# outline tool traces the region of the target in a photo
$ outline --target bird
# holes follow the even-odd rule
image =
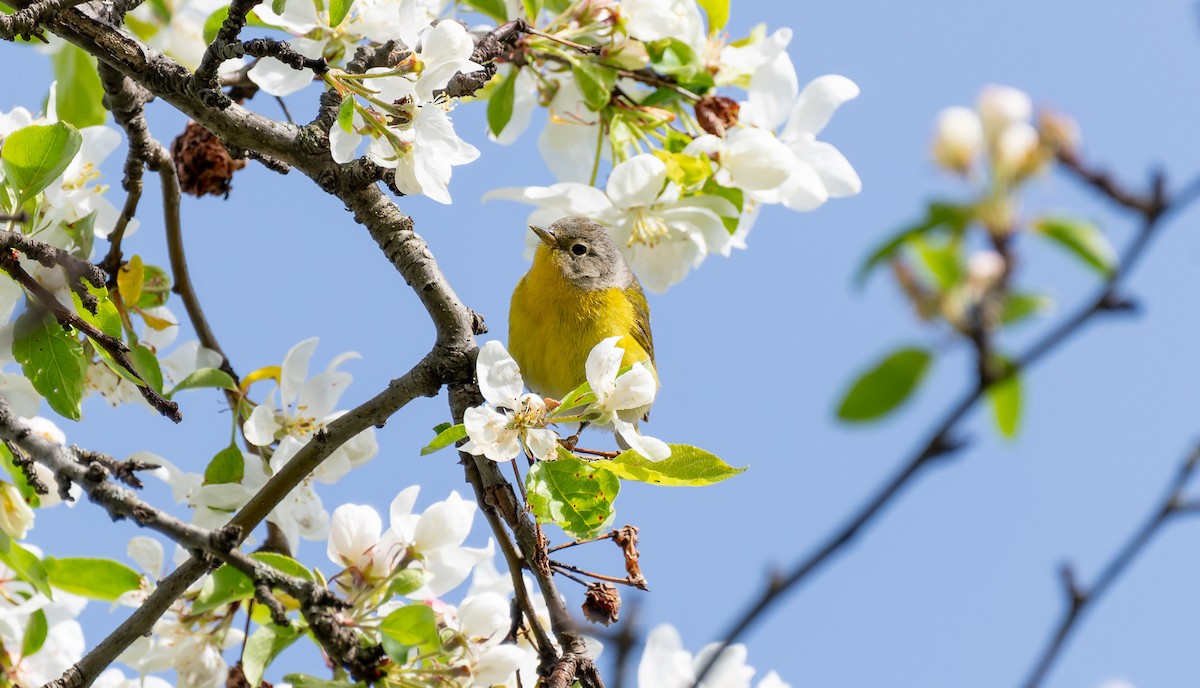
[[[529,225],[540,241],[528,272],[520,280],[513,291],[509,316],[509,350],[531,391],[559,401],[586,380],[585,363],[593,347],[609,337],[620,336],[618,344],[624,351],[622,367],[645,361],[657,382],[649,307],[642,286],[624,259],[620,249],[602,225],[584,216],[567,216],[545,228]]]

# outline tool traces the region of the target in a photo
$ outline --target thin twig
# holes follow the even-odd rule
[[[1106,564],[1090,587],[1079,586],[1070,565],[1063,566],[1063,584],[1066,607],[1060,620],[1045,646],[1038,655],[1026,679],[1020,684],[1025,688],[1035,688],[1040,685],[1059,656],[1067,640],[1087,610],[1093,607],[1173,516],[1195,513],[1186,507],[1183,492],[1200,463],[1200,446],[1192,450],[1176,471],[1163,497],[1146,520]]]
[[[913,484],[913,479],[938,458],[945,458],[957,452],[964,445],[953,436],[958,424],[990,388],[1031,368],[1073,335],[1096,315],[1118,309],[1118,290],[1139,260],[1164,219],[1185,207],[1183,202],[1173,203],[1168,199],[1162,175],[1153,176],[1149,195],[1141,196],[1116,188],[1114,184],[1097,184],[1093,181],[1098,175],[1094,173],[1079,175],[1115,202],[1137,211],[1142,217],[1141,227],[1123,254],[1117,267],[1104,282],[1094,297],[1040,338],[1011,366],[984,380],[978,380],[949,410],[926,440],[898,471],[810,554],[783,575],[772,577],[766,586],[737,618],[723,635],[721,645],[697,674],[692,688],[697,688],[723,651],[759,620],[768,608],[792,591],[853,540],[897,496]]]
[[[631,580],[630,578],[619,578],[591,572],[572,565],[554,560],[550,560],[550,566],[560,571],[558,572],[568,571],[606,582],[620,584],[638,588],[642,590],[647,590],[644,580],[640,581]]]

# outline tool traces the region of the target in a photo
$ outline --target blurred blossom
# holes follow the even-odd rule
[[[938,116],[933,145],[933,157],[937,163],[947,169],[961,174],[969,170],[981,155],[984,145],[983,124],[977,112],[966,107],[956,106],[944,109]]]

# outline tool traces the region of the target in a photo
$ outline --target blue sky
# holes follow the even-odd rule
[[[864,179],[864,193],[803,215],[768,207],[749,236],[749,249],[726,259],[715,257],[666,294],[650,296],[662,389],[649,430],[663,439],[699,445],[751,470],[727,483],[701,490],[623,486],[616,521],[641,526],[643,565],[652,593],[624,595],[646,628],[670,620],[693,651],[716,636],[776,568],[795,562],[902,462],[968,384],[970,359],[941,334],[918,325],[888,280],[876,276],[862,291],[851,286],[852,273],[875,242],[919,214],[927,199],[966,193],[934,169],[926,151],[934,118],[943,106],[972,103],[985,83],[1011,84],[1080,121],[1086,156],[1138,185],[1158,166],[1179,186],[1200,170],[1195,64],[1200,57],[1200,18],[1191,2],[1127,3],[1015,0],[1003,3],[854,1],[821,3],[734,2],[731,30],[738,34],[760,21],[796,29],[791,52],[802,81],[827,73],[842,73],[861,85],[862,96],[841,109],[823,136],[845,153]],[[752,666],[776,670],[794,686],[1010,686],[1020,681],[1062,610],[1057,566],[1069,559],[1086,583],[1144,517],[1200,431],[1195,309],[1200,251],[1190,212],[1173,217],[1128,285],[1141,314],[1099,319],[1025,378],[1025,421],[1016,441],[999,440],[986,413],[974,412],[963,426],[970,448],[924,475],[851,547],[782,603],[746,637]],[[314,367],[349,349],[364,356],[344,367],[356,376],[343,402],[363,401],[426,353],[433,330],[409,290],[343,208],[298,174],[281,177],[253,164],[236,177],[230,199],[184,199],[185,239],[196,284],[214,329],[239,372],[277,363],[296,341],[321,336]],[[1182,519],[1159,537],[1071,640],[1047,685],[1092,687],[1114,676],[1153,687],[1191,685],[1200,615],[1198,524]],[[458,131],[484,151],[480,162],[455,170],[452,208],[419,199],[401,199],[462,299],[503,339],[510,289],[528,265],[521,259],[524,205],[477,202],[492,187],[552,181],[533,149],[533,131],[508,149],[485,142],[482,106],[464,103],[453,113]],[[371,504],[382,511],[399,489],[419,482],[422,507],[454,490],[469,491],[451,454],[416,455],[447,411],[444,398],[417,401],[378,433],[381,455],[322,495],[329,509],[344,501]],[[147,448],[197,472],[223,446],[228,420],[217,394],[198,393],[186,399],[180,428],[136,408],[112,410],[96,399],[85,404],[86,423],[63,426],[72,442],[120,456]],[[902,411],[876,426],[845,427],[832,416],[838,396],[860,368],[901,343],[928,344],[944,351],[926,385]],[[1018,283],[1050,292],[1060,301],[1057,312],[1003,340],[1014,351],[1090,294],[1096,277],[1053,250],[1023,237]],[[57,556],[118,554],[135,529],[82,506],[41,513],[31,540]],[[1098,221],[1119,247],[1131,236],[1134,223],[1061,174],[1050,174],[1027,196],[1026,210],[1061,209]],[[41,103],[50,79],[47,61],[25,47],[0,45],[6,82],[0,109]],[[151,213],[157,184],[150,180],[132,250],[165,265],[161,221]],[[150,109],[151,132],[166,142],[182,129],[181,117],[158,103]],[[85,615],[89,643],[95,643],[122,615],[94,604]],[[617,571],[617,552],[597,545],[576,553],[576,563]],[[318,92],[312,87],[289,101],[298,120],[310,118]],[[324,563],[323,545],[304,543],[301,557]],[[119,159],[106,165],[109,183],[119,190]],[[147,496],[165,504],[170,492],[154,485]],[[481,518],[472,540],[487,540]],[[256,107],[278,114],[265,98]]]

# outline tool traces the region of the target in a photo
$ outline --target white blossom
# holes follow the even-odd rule
[[[547,410],[544,400],[536,395],[524,393],[524,383],[516,362],[499,341],[491,340],[480,349],[477,360],[477,375],[480,389],[486,404],[469,408],[464,412],[464,424],[469,440],[462,447],[462,451],[485,456],[494,461],[509,461],[520,455],[522,441],[538,460],[552,460],[557,454],[557,433],[546,428]]]

